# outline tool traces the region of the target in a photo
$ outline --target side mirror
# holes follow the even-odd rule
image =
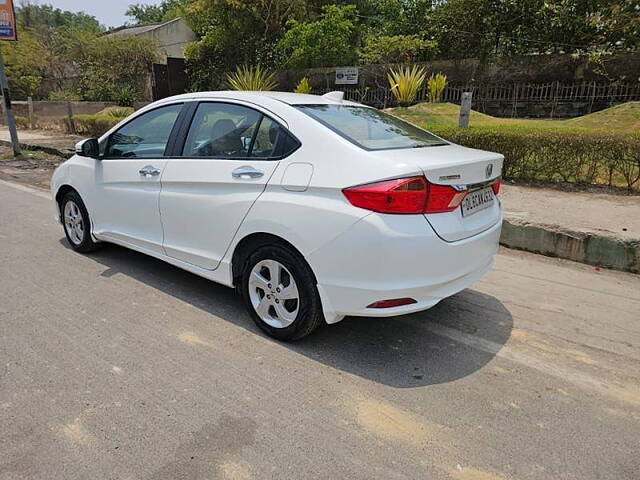
[[[75,149],[76,154],[85,157],[93,158],[98,159],[100,155],[100,149],[98,141],[96,138],[91,138],[81,141],[76,144]]]

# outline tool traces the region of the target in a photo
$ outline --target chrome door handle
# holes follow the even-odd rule
[[[264,172],[256,169],[250,166],[244,166],[236,168],[232,173],[233,178],[259,178],[263,176]]]
[[[147,177],[148,176],[156,176],[160,174],[160,170],[151,165],[148,165],[139,170],[140,175]]]

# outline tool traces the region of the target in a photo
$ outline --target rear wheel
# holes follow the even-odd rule
[[[308,335],[324,322],[324,318],[314,276],[306,261],[298,254],[283,246],[266,246],[260,248],[250,255],[245,264],[242,275],[241,288],[244,301],[255,323],[270,336],[280,340],[296,340]]]
[[[84,204],[78,193],[74,192],[69,192],[63,198],[60,204],[61,217],[66,237],[73,249],[79,252],[86,253],[97,249],[97,243],[92,240],[90,230],[90,221],[88,213]]]

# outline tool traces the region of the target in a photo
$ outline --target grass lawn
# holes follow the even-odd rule
[[[640,102],[629,102],[577,118],[556,120],[538,119],[500,118],[472,111],[470,121],[470,127],[475,128],[523,129],[530,130],[547,129],[567,131],[597,131],[603,133],[636,133],[640,131]],[[388,109],[389,112],[424,128],[436,130],[457,127],[460,106],[454,104],[446,103],[433,104],[429,103],[421,103],[408,108],[400,107]]]

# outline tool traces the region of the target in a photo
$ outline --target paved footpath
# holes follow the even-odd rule
[[[424,313],[388,319],[350,318],[296,344],[272,342],[256,330],[233,292],[141,254],[110,245],[87,257],[69,250],[45,196],[0,183],[0,479],[300,479],[305,478],[502,480],[506,479],[637,480],[640,473],[640,277],[505,249],[499,254],[495,268],[478,284]]]

